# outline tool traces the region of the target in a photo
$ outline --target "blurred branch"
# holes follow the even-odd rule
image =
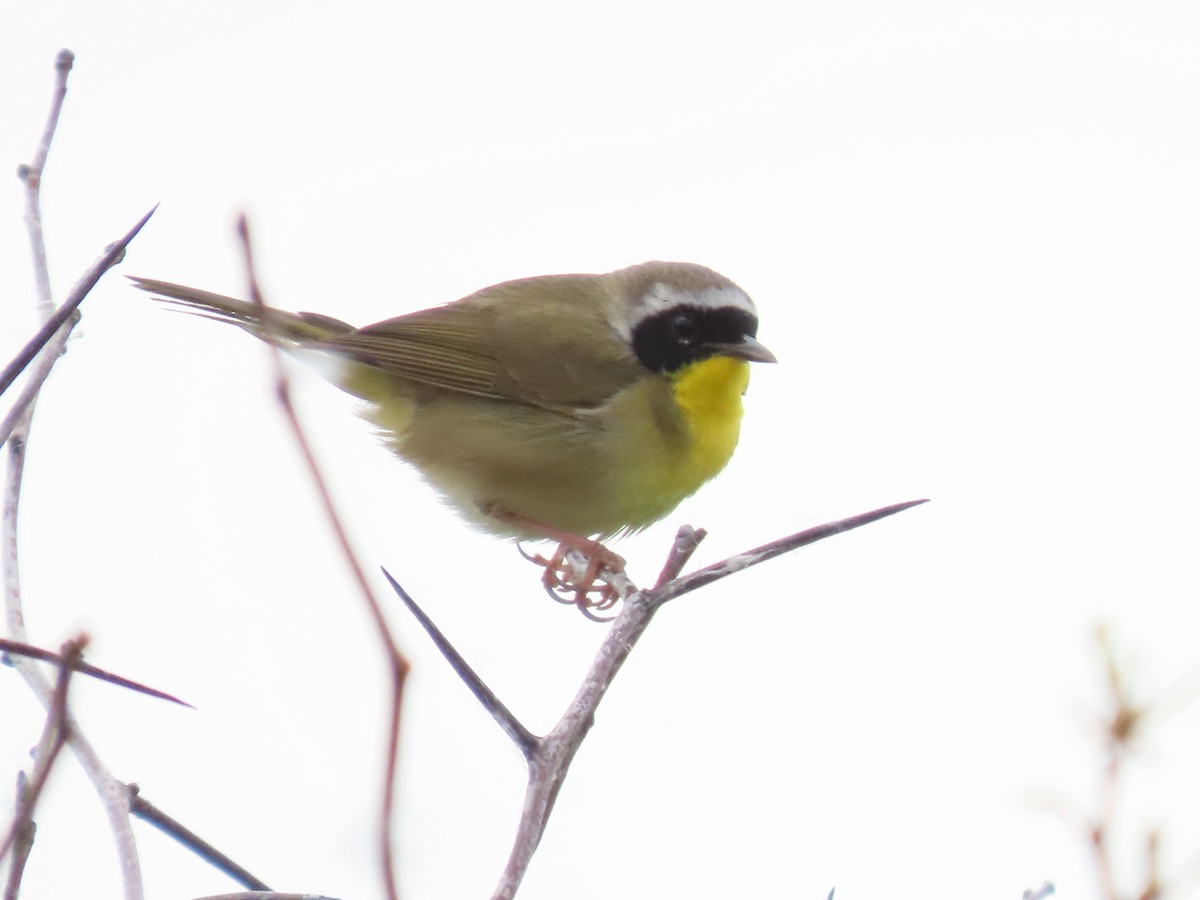
[[[1055,893],[1055,888],[1053,884],[1047,881],[1042,884],[1039,888],[1033,889],[1026,889],[1022,895],[1022,900],[1044,900]]]
[[[399,896],[393,858],[392,812],[394,803],[403,693],[409,665],[388,625],[380,603],[375,596],[353,549],[313,452],[300,423],[291,399],[290,385],[278,346],[268,343],[273,363],[276,395],[314,484],[340,549],[350,569],[383,645],[390,669],[392,689],[380,829],[380,849],[382,874],[387,897],[396,900]],[[247,221],[244,215],[238,220],[238,233],[242,246],[251,302],[261,309],[266,308],[257,279]]]
[[[23,827],[14,830],[14,839],[11,858],[3,896],[3,900],[17,900],[25,867],[33,846],[37,824],[30,820]],[[28,777],[22,769],[17,775],[17,797],[19,802],[28,786]]]
[[[0,395],[6,390],[33,359],[46,347],[24,391],[0,427],[0,445],[6,441],[20,415],[31,403],[64,347],[70,332],[79,319],[77,309],[104,273],[122,260],[128,245],[156,211],[157,205],[140,219],[124,236],[108,246],[98,259],[86,270],[73,287],[65,302],[52,313],[35,334],[0,373]]]
[[[326,897],[322,895],[291,893],[280,893],[269,891],[245,891],[233,893],[207,896],[193,899],[197,900],[335,900],[335,898]]]
[[[16,431],[22,440],[27,432],[31,410],[50,372],[63,352],[72,331],[78,320],[77,316],[69,321],[59,330],[51,335],[44,352],[39,358],[27,383],[12,407],[0,422],[0,447],[4,446]],[[15,358],[12,363],[18,363],[20,358]],[[20,374],[18,369],[13,376]]]
[[[0,652],[22,656],[51,663],[61,668],[66,668],[128,689],[190,708],[195,707],[169,694],[111,673],[82,661],[81,651],[69,657],[29,645],[0,638]]]
[[[689,525],[683,525],[678,531],[667,559],[654,586],[655,591],[679,576],[683,569],[707,534],[706,529],[696,529]]]
[[[1136,700],[1126,667],[1122,662],[1107,627],[1097,629],[1097,644],[1101,655],[1109,701],[1108,707],[1104,714],[1103,725],[1107,757],[1100,781],[1097,809],[1089,828],[1089,843],[1091,847],[1101,894],[1107,900],[1118,900],[1120,895],[1114,870],[1109,839],[1118,819],[1118,804],[1122,773],[1144,731],[1152,708],[1150,703]],[[1157,832],[1149,831],[1145,838],[1146,861],[1143,885],[1138,894],[1139,900],[1155,900],[1162,894],[1158,855],[1159,842]]]
[[[18,563],[18,519],[27,439],[37,390],[34,386],[27,393],[28,399],[14,419],[7,440],[7,470],[3,493],[3,511],[0,521],[0,555],[3,561],[6,616],[9,636],[18,643],[29,644],[24,622]],[[64,712],[63,728],[68,743],[100,795],[116,844],[126,900],[142,900],[144,893],[136,846],[128,813],[128,796],[123,784],[109,773],[70,715]],[[26,215],[39,294],[39,311],[46,320],[54,313],[43,235],[40,205],[40,190],[47,158],[66,90],[66,81],[74,56],[68,51],[61,51],[56,62],[57,80],[50,113],[33,162],[20,168],[18,173],[26,185],[27,208]],[[34,661],[16,655],[11,661],[50,716],[54,707],[55,690]],[[82,289],[85,294],[105,270],[121,258],[125,246],[119,242],[103,256],[94,278]],[[57,358],[56,353],[46,354],[52,360]]]
[[[40,188],[50,149],[65,99],[68,77],[74,62],[74,54],[68,49],[59,50],[55,63],[56,79],[50,107],[43,132],[31,163],[20,166],[17,174],[26,186],[26,223],[30,238],[33,257],[33,265],[39,299],[39,310],[43,319],[48,319],[53,311],[53,305],[40,208]]]
[[[84,636],[65,643],[62,652],[63,664],[60,668],[42,734],[34,754],[35,762],[32,778],[20,785],[17,808],[9,832],[0,843],[0,861],[7,854],[14,841],[20,840],[23,844],[22,851],[14,854],[14,860],[5,887],[5,899],[18,897],[25,862],[32,846],[34,830],[33,812],[44,785],[66,739],[69,730],[66,711],[68,684],[86,641]]]
[[[1096,631],[1096,647],[1101,665],[1106,696],[1098,722],[1104,757],[1090,809],[1057,792],[1039,792],[1040,804],[1066,820],[1069,830],[1082,834],[1094,866],[1098,896],[1106,900],[1134,897],[1138,900],[1156,900],[1169,894],[1183,896],[1194,890],[1200,879],[1200,854],[1168,877],[1162,871],[1162,834],[1157,828],[1148,827],[1139,835],[1142,864],[1139,887],[1132,893],[1122,890],[1114,861],[1113,835],[1137,834],[1122,826],[1121,794],[1126,781],[1125,774],[1152,725],[1178,712],[1196,700],[1196,673],[1177,684],[1148,698],[1136,688],[1131,664],[1123,657],[1107,626],[1101,626]]]
[[[493,900],[508,900],[514,896],[544,832],[550,814],[571,763],[593,723],[598,706],[624,662],[660,608],[669,601],[718,580],[788,552],[926,503],[926,499],[897,504],[811,528],[724,560],[682,578],[676,576],[704,534],[687,526],[679,531],[656,589],[627,595],[577,693],[556,727],[544,737],[533,736],[483,683],[430,620],[385,570],[385,574],[402,601],[410,608],[458,674],[526,756],[529,773],[524,805],[511,855],[493,895]]]

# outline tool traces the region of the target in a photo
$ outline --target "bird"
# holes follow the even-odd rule
[[[748,294],[723,275],[694,263],[652,261],[602,274],[543,275],[495,284],[455,301],[358,328],[324,314],[287,311],[164,281],[134,276],[135,286],[180,309],[233,325],[305,362],[339,388],[362,401],[360,412],[392,452],[411,465],[467,520],[499,537],[558,541],[560,550],[551,560],[533,557],[547,567],[546,581],[573,590],[581,605],[603,568],[622,569],[624,562],[602,542],[641,530],[664,517],[725,467],[738,442],[750,362],[775,363],[777,358],[757,339],[758,314]],[[563,582],[562,560],[569,549],[581,552],[589,564],[579,583]]]

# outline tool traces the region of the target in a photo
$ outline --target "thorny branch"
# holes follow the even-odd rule
[[[143,798],[137,785],[128,785],[131,814],[151,824],[239,883],[255,892],[270,892],[270,888],[262,881],[182,824],[165,813]]]
[[[73,287],[64,303],[54,311],[22,349],[0,372],[0,393],[7,389],[31,361],[37,358],[37,363],[22,394],[0,427],[0,445],[6,442],[26,409],[30,407],[51,369],[61,354],[71,331],[79,319],[77,309],[104,273],[121,261],[129,244],[156,211],[157,206],[148,212],[119,240],[109,245],[101,255],[83,274]]]
[[[137,852],[129,819],[130,812],[152,823],[255,892],[235,896],[282,899],[317,896],[271,893],[266,885],[137,794],[136,787],[126,787],[108,772],[65,708],[65,686],[71,673],[78,672],[174,702],[183,703],[170,695],[90,665],[78,658],[82,643],[69,645],[61,656],[32,646],[26,636],[17,562],[17,523],[27,438],[36,400],[41,388],[64,349],[79,316],[78,307],[105,273],[124,258],[126,248],[154,213],[153,208],[84,272],[57,310],[52,298],[40,207],[40,189],[50,148],[66,93],[66,81],[75,57],[64,49],[56,59],[57,78],[50,113],[33,161],[17,170],[26,187],[26,222],[30,237],[42,325],[0,373],[0,395],[28,370],[22,391],[0,423],[0,446],[7,445],[7,477],[4,483],[2,525],[5,603],[10,640],[0,639],[0,651],[12,655],[11,662],[47,709],[45,732],[32,779],[21,782],[19,807],[9,834],[3,839],[1,856],[13,847],[4,900],[17,897],[26,858],[33,841],[32,809],[49,768],[64,743],[69,744],[101,796],[117,844],[126,900],[139,900],[143,895]],[[58,685],[53,689],[33,660],[59,665]]]
[[[658,610],[669,601],[725,577],[788,552],[917,506],[928,501],[920,500],[897,504],[811,528],[727,559],[683,577],[676,577],[704,533],[685,526],[681,528],[655,589],[626,596],[578,692],[554,730],[542,738],[531,734],[490,690],[391,575],[384,573],[399,597],[412,612],[465,683],[527,757],[529,774],[524,806],[510,858],[493,895],[493,900],[508,900],[514,896],[544,832],[550,814],[572,760],[594,721],[596,709],[628,656]]]
[[[21,412],[13,420],[7,442],[7,475],[4,486],[0,552],[3,556],[5,605],[9,637],[20,643],[30,644],[26,635],[20,588],[17,526],[27,438],[37,389],[31,385]],[[126,900],[142,900],[143,891],[137,850],[128,816],[127,794],[122,784],[109,773],[70,715],[64,713],[66,740],[100,795],[116,842]],[[74,57],[69,51],[61,51],[56,61],[56,86],[47,123],[32,163],[21,167],[18,172],[26,187],[27,207],[26,216],[39,295],[39,309],[44,319],[54,314],[41,218],[40,188],[48,155],[66,91],[66,82]],[[50,715],[55,691],[35,662],[15,656],[12,663]],[[110,248],[80,281],[83,294],[122,257],[126,243],[136,234],[136,228]],[[42,353],[53,350],[58,345],[52,342]],[[63,329],[71,326],[69,311]]]
[[[83,662],[80,653],[55,653],[25,644],[0,638],[0,653],[18,655],[51,663],[61,668],[65,668],[141,693],[191,708],[191,705],[171,695]]]
[[[629,594],[582,686],[556,728],[543,738],[535,736],[520,724],[388,575],[393,587],[403,597],[468,684],[526,756],[530,770],[525,805],[512,854],[494,896],[512,898],[535,851],[571,761],[592,724],[597,706],[633,647],[663,603],[723,577],[796,548],[926,502],[914,501],[822,526],[761,547],[684,577],[678,575],[705,533],[682,530],[653,590]],[[50,117],[33,163],[20,169],[29,197],[28,221],[45,324],[0,376],[0,393],[33,361],[38,361],[18,402],[0,427],[0,444],[9,441],[9,475],[4,498],[4,544],[10,632],[25,644],[16,564],[16,523],[26,436],[35,398],[78,317],[77,307],[103,273],[122,258],[125,247],[153,212],[149,213],[122,240],[110,246],[56,311],[52,302],[42,234],[39,189],[73,57],[65,50],[58,58],[59,77]],[[271,893],[262,882],[221,855],[109,775],[70,718],[65,707],[66,684],[72,671],[84,671],[76,648],[67,653],[54,691],[33,664],[17,665],[48,709],[46,733],[36,772],[5,848],[23,830],[51,762],[64,742],[69,741],[103,795],[119,848],[127,898],[142,897],[136,849],[127,819],[131,810],[175,835],[195,838],[188,845],[254,890],[220,896],[222,900],[297,900],[315,895]],[[381,608],[355,558],[291,402],[289,386],[276,352],[276,392],[313,478],[344,555],[348,559],[386,648],[393,675],[392,713],[380,836],[383,875],[388,898],[398,898],[393,860],[391,824],[402,697],[408,665],[388,627]],[[262,304],[245,219],[239,225],[253,301]],[[108,679],[141,688],[114,676]]]
[[[65,643],[62,653],[63,664],[60,668],[42,734],[35,751],[35,764],[32,777],[22,784],[18,797],[18,806],[8,833],[0,843],[0,859],[4,858],[14,841],[21,840],[27,845],[24,851],[15,855],[6,886],[5,897],[17,897],[28,849],[32,844],[33,812],[44,785],[68,735],[67,710],[67,690],[71,675],[76,667],[87,638],[81,637]]]
[[[194,900],[334,900],[334,898],[311,894],[285,893],[252,890],[248,891],[200,897]]]

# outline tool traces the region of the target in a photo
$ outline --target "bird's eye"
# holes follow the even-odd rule
[[[680,344],[689,345],[695,342],[699,335],[699,327],[694,317],[690,313],[682,312],[675,315],[671,321],[671,329],[674,336]]]

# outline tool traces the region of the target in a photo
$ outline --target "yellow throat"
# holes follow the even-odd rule
[[[742,413],[742,397],[748,385],[749,364],[741,360],[717,356],[687,366],[673,377],[674,399],[687,425],[692,440],[689,451],[676,476],[677,483],[689,493],[719,472],[729,460],[737,444]]]

